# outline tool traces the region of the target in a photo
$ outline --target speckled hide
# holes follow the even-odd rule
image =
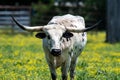
[[[85,45],[87,41],[86,32],[74,33],[76,32],[70,32],[74,35],[71,37],[67,37],[69,38],[63,37],[63,35],[66,31],[67,26],[68,27],[72,27],[81,29],[85,28],[85,25],[83,17],[79,16],[75,16],[68,14],[66,15],[60,16],[56,16],[52,18],[52,20],[47,24],[50,26],[45,27],[44,31],[48,36],[49,34],[50,39],[47,38],[49,37],[44,38],[43,41],[43,47],[45,52],[46,58],[47,61],[50,69],[51,75],[53,80],[56,80],[56,73],[55,69],[61,66],[62,78],[62,80],[66,80],[67,78],[67,74],[70,69],[70,76],[71,80],[75,79],[74,78],[75,68],[77,61],[78,57],[82,51],[85,46]],[[52,49],[59,49],[61,50],[61,54],[57,56],[54,56],[50,53]]]
[[[71,27],[80,28],[84,28],[85,26],[84,18],[80,16],[75,16],[68,14],[66,15],[60,16],[56,16],[52,18],[52,20],[47,24],[55,24],[62,25],[66,27]],[[82,25],[81,27],[79,26]]]

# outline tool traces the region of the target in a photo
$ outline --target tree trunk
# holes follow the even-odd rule
[[[107,0],[107,27],[106,40],[107,42],[112,43],[120,42],[120,0]]]

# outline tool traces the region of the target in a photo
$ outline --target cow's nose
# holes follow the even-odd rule
[[[51,52],[52,55],[55,56],[59,56],[61,54],[61,50],[59,49],[52,49]]]

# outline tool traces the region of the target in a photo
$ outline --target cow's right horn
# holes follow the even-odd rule
[[[25,26],[21,24],[12,16],[11,16],[13,21],[18,25],[21,29],[33,32],[33,31],[37,31],[38,32],[43,31],[42,28],[43,30],[43,26],[32,26],[34,27]]]
[[[93,26],[82,29],[74,28],[69,27],[71,28],[67,27],[67,29],[68,31],[73,32],[79,33],[80,32],[86,32],[91,30],[97,27],[98,24],[102,22],[102,20],[100,20],[100,21],[93,25]]]

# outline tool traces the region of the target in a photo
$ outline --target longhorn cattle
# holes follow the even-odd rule
[[[84,18],[80,16],[76,16],[68,14],[67,15],[59,16],[57,16],[53,17],[51,21],[46,25],[42,26],[32,26],[34,27],[25,26],[21,24],[12,16],[13,21],[21,28],[24,30],[30,31],[35,32],[33,31],[39,32],[36,35],[37,38],[43,39],[43,48],[45,53],[45,57],[47,61],[51,74],[52,80],[56,80],[57,77],[56,72],[56,68],[61,67],[62,76],[62,80],[67,80],[68,71],[70,70],[70,79],[73,80],[74,80],[75,68],[77,61],[78,57],[81,53],[86,44],[87,40],[87,36],[86,32],[96,27],[97,23],[94,25],[90,27],[85,28],[85,25]]]

